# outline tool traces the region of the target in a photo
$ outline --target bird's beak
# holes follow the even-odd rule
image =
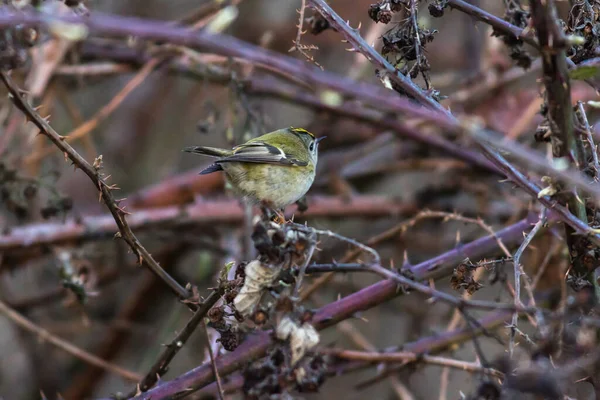
[[[322,136],[317,138],[316,137],[315,141],[317,144],[322,140],[326,138],[328,136]]]

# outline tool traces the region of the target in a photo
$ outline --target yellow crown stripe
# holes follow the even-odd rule
[[[302,133],[307,134],[313,138],[315,137],[314,134],[313,134],[305,129],[301,128],[298,128],[290,127],[291,130],[298,133]]]

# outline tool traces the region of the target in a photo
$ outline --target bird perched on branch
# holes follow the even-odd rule
[[[272,132],[253,139],[230,150],[218,148],[200,146],[186,147],[184,151],[218,158],[215,162],[200,172],[200,174],[207,174],[223,170],[227,179],[236,194],[252,204],[260,204],[278,212],[287,206],[296,202],[308,191],[314,181],[318,155],[318,143],[326,137],[316,138],[313,134],[302,128],[289,127]]]

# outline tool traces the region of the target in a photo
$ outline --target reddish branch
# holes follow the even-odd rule
[[[195,196],[209,194],[222,188],[224,183],[222,174],[218,174],[198,175],[199,168],[194,168],[193,170],[179,174],[162,182],[152,185],[130,195],[124,203],[133,208],[139,209],[189,204],[194,201]]]
[[[90,240],[114,236],[117,226],[112,215],[84,217],[80,220],[69,220],[64,223],[44,223],[18,227],[0,234],[0,252],[27,248],[35,246],[56,244],[71,241]],[[244,213],[237,200],[214,200],[201,202],[184,207],[169,207],[135,211],[128,218],[129,229],[141,230],[160,227],[171,229],[187,225],[238,224],[243,221]],[[378,217],[404,215],[414,212],[416,208],[411,204],[401,204],[394,200],[376,196],[357,196],[349,200],[338,197],[310,197],[308,203],[309,209],[303,214],[297,213],[297,217],[330,217],[335,218],[354,217]],[[294,211],[293,205],[288,211]]]

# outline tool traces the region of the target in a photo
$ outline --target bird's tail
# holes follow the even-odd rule
[[[198,146],[194,146],[190,147],[183,148],[183,151],[198,154],[215,157],[226,157],[231,155],[231,150],[228,150],[210,147]]]

